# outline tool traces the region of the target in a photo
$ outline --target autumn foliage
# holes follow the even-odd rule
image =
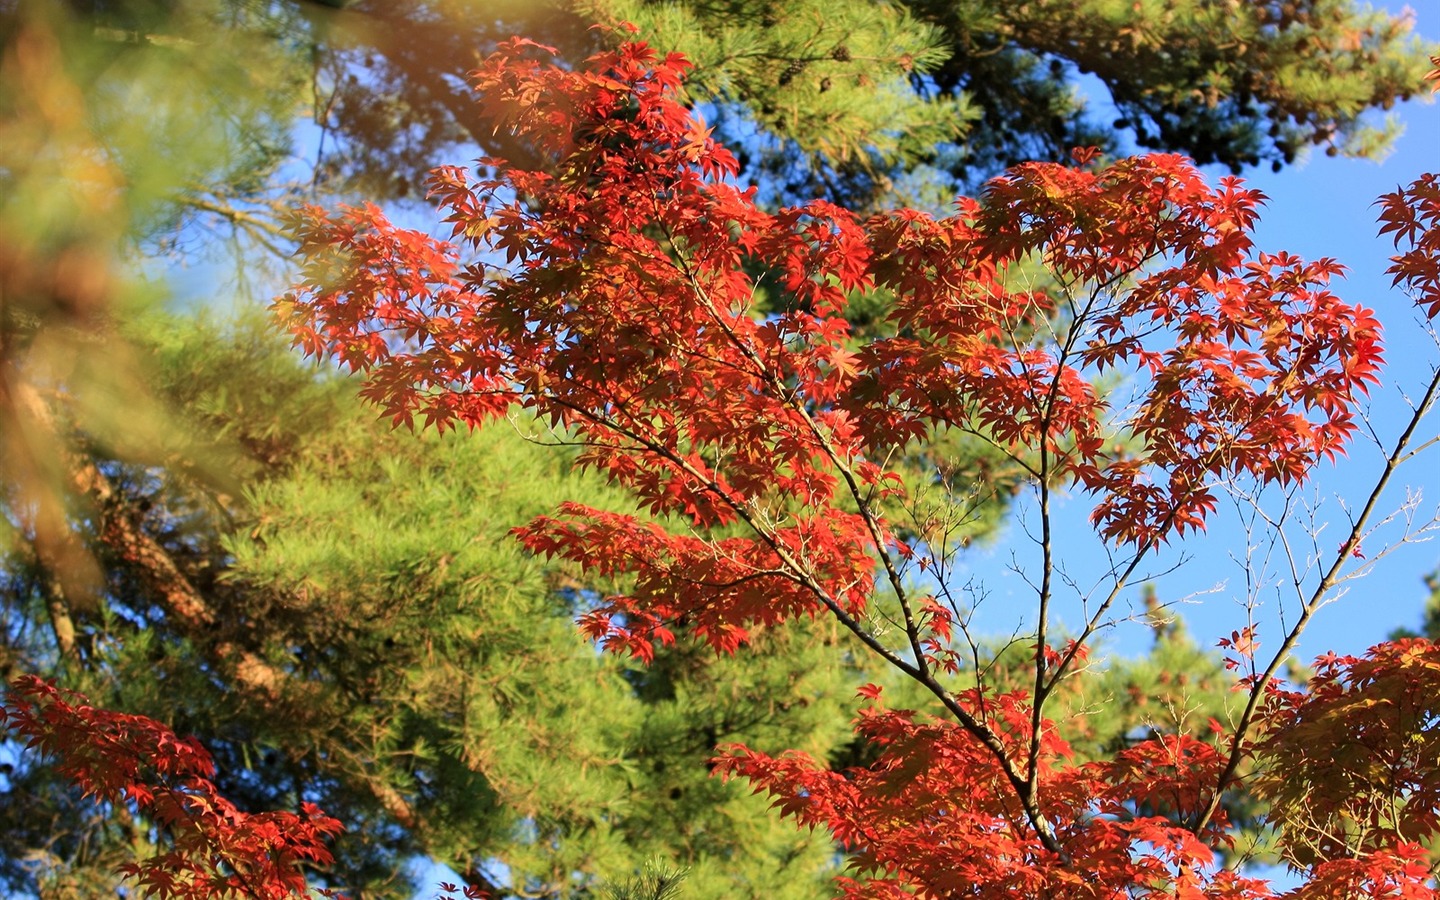
[[[300,812],[245,813],[220,794],[213,782],[215,767],[208,753],[192,738],[182,738],[151,718],[95,708],[80,695],[56,688],[30,675],[13,681],[0,711],[0,725],[26,742],[27,748],[53,760],[57,770],[97,804],[123,809],[160,834],[162,849],[153,856],[122,866],[122,872],[146,897],[181,900],[231,897],[267,900],[306,895],[307,878],[303,866],[326,866],[332,859],[325,842],[343,829],[340,823],[306,802]]]
[[[828,614],[934,696],[934,713],[885,708],[879,688],[866,687],[855,730],[876,752],[873,764],[837,773],[803,754],[722,748],[720,774],[746,778],[800,825],[828,829],[851,856],[846,896],[1269,897],[1269,885],[1217,865],[1229,825],[1221,798],[1244,768],[1269,807],[1286,858],[1308,875],[1292,897],[1429,896],[1424,844],[1435,836],[1434,755],[1423,750],[1431,703],[1420,679],[1440,658],[1427,643],[1378,648],[1363,660],[1327,659],[1311,691],[1282,691],[1273,664],[1238,684],[1251,700],[1239,722],[1142,741],[1101,762],[1076,763],[1043,703],[1076,666],[1101,612],[1074,643],[1051,648],[1045,632],[1050,570],[1042,572],[1033,691],[996,692],[963,667],[953,651],[956,610],[906,580],[946,551],[926,534],[927,511],[892,463],[942,428],[965,430],[1015,455],[1040,487],[1069,478],[1092,496],[1095,528],[1134,561],[1117,576],[1115,592],[1155,546],[1203,526],[1224,483],[1299,483],[1323,460],[1342,454],[1383,358],[1374,314],[1330,292],[1339,264],[1255,251],[1249,236],[1262,196],[1227,177],[1215,189],[1181,156],[1018,166],[941,220],[909,209],[862,217],[823,201],[769,214],[734,180],[736,161],[674,97],[687,64],[632,42],[574,72],[547,65],[544,47],[513,40],[475,74],[481,101],[494,122],[550,158],[544,170],[481,159],[479,178],[458,167],[436,170],[431,188],[458,245],[392,226],[377,209],[305,210],[299,224],[306,284],[279,307],[300,346],[366,373],[365,393],[399,424],[479,426],[521,407],[585,448],[581,460],[631,491],[647,515],[624,515],[571,504],[516,531],[528,548],[632,581],[581,621],[605,646],[646,658],[682,623],[721,652],[737,652],[753,629]],[[1435,181],[1430,177],[1382,201],[1384,225],[1402,247],[1393,273],[1431,316],[1440,308]],[[844,315],[851,297],[864,291],[884,296],[888,329],[859,341]],[[880,581],[896,597],[899,643],[868,623]],[[1095,379],[1119,369],[1133,389],[1123,407],[1095,391]],[[763,278],[789,299],[763,315],[756,305]],[[1257,644],[1238,635],[1231,652],[1249,658]],[[1342,560],[1357,548],[1358,531],[1339,549]],[[1337,752],[1358,738],[1369,752]]]
[[[735,179],[737,162],[675,97],[688,64],[632,41],[573,70],[549,65],[546,47],[514,39],[474,73],[485,115],[548,162],[530,170],[495,159],[435,170],[430,190],[452,232],[450,242],[392,225],[377,207],[302,210],[297,223],[304,283],[276,306],[300,347],[366,374],[365,395],[401,425],[478,427],[523,409],[637,499],[635,515],[570,504],[515,531],[531,552],[567,559],[595,575],[629,578],[580,623],[609,649],[647,659],[683,627],[723,653],[741,652],[754,630],[827,615],[934,699],[930,711],[889,708],[879,687],[865,685],[855,725],[874,762],[839,772],[802,753],[721,747],[718,773],[747,780],[799,825],[828,830],[850,858],[839,888],[848,897],[1270,897],[1271,885],[1220,865],[1232,826],[1222,799],[1240,783],[1265,801],[1284,856],[1304,877],[1288,897],[1429,897],[1440,771],[1431,740],[1440,652],[1424,641],[1378,647],[1362,659],[1327,657],[1307,690],[1290,690],[1274,674],[1360,537],[1363,521],[1342,542],[1332,571],[1269,665],[1257,663],[1254,635],[1237,632],[1228,649],[1243,673],[1244,714],[1205,733],[1153,735],[1098,761],[1077,762],[1045,702],[1080,669],[1092,637],[1139,564],[1160,545],[1204,527],[1226,484],[1293,485],[1345,450],[1383,358],[1375,315],[1329,291],[1340,264],[1256,251],[1249,235],[1263,197],[1231,177],[1212,188],[1184,157],[1158,154],[1103,164],[1082,150],[1072,166],[1034,163],[1016,167],[943,219],[907,208],[864,217],[824,201],[767,213]],[[960,609],[916,579],[952,550],[932,527],[953,501],[912,491],[904,466],[940,430],[962,431],[1007,451],[1030,474],[1044,509],[1052,485],[1070,480],[1092,498],[1094,527],[1123,557],[1111,590],[1073,641],[1057,643],[1047,631],[1054,562],[1047,536],[1038,584],[1031,687],[1001,692],[956,653]],[[1440,194],[1429,176],[1382,200],[1382,223],[1400,247],[1392,272],[1429,316],[1440,312]],[[143,798],[184,835],[211,802],[199,749],[150,736],[133,753],[175,760],[180,785]],[[272,882],[334,825],[313,816],[285,821],[308,837],[264,851]],[[857,294],[884,298],[885,328],[860,338],[844,315]],[[27,686],[42,702],[19,727],[54,750],[66,740],[33,724],[66,703]],[[133,777],[99,781],[82,757],[74,776],[104,798],[132,789]],[[249,876],[239,863],[202,869],[183,863],[184,885]],[[279,835],[263,817],[229,835],[247,848]],[[1097,392],[1097,378],[1122,376],[1120,394]],[[880,603],[897,628],[875,627]],[[761,308],[767,290],[785,301]]]

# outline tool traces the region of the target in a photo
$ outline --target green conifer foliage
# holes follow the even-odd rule
[[[1395,125],[1372,114],[1414,94],[1436,48],[1411,33],[1409,21],[1351,0],[1025,0],[919,0],[877,5],[815,0],[727,0],[717,3],[594,0],[501,4],[360,1],[343,14],[320,18],[364,48],[367,78],[333,85],[339,109],[397,111],[382,143],[366,137],[376,121],[338,117],[337,126],[360,152],[348,162],[363,169],[366,153],[445,137],[447,120],[481,145],[497,141],[464,113],[463,86],[449,80],[466,54],[509,33],[524,33],[577,59],[592,51],[598,37],[585,24],[633,22],[655,47],[684,53],[698,66],[688,83],[694,100],[718,104],[714,112],[736,137],[760,132],[745,150],[751,178],[781,185],[780,195],[884,196],[924,165],[934,177],[973,185],[1007,165],[1030,159],[1064,159],[1073,146],[1098,145],[1114,151],[1127,141],[1233,167],[1290,163],[1308,146],[1364,157],[1384,155]],[[1076,85],[1082,73],[1098,77],[1120,114],[1090,107]],[[522,159],[524,147],[498,146],[498,155]],[[396,141],[402,123],[411,137]]]
[[[572,625],[589,592],[520,552],[507,531],[562,498],[584,495],[605,503],[606,490],[571,473],[564,455],[538,453],[516,434],[419,440],[366,424],[356,433],[330,434],[291,475],[252,491],[256,530],[229,538],[233,577],[252,594],[273,595],[297,624],[271,640],[275,646],[300,646],[333,681],[317,706],[317,729],[346,723],[316,744],[350,748],[335,771],[315,771],[356,791],[356,813],[376,819],[378,798],[388,819],[408,826],[404,845],[467,871],[493,857],[541,895],[567,896],[596,876],[620,876],[654,856],[689,866],[692,887],[721,897],[738,881],[755,881],[785,897],[784,883],[813,886],[826,856],[767,820],[761,803],[707,777],[706,761],[717,742],[746,736],[776,746],[834,741],[844,729],[845,674],[823,644],[790,637],[752,665],[742,660],[715,661],[708,651],[678,648],[654,672],[630,669],[596,653]],[[370,835],[358,835],[354,845],[366,856],[381,850]],[[295,735],[283,732],[272,738],[294,744]]]
[[[716,3],[639,0],[541,0],[531,3],[466,0],[359,0],[339,6],[306,0],[271,5],[247,0],[212,0],[225,15],[212,20],[228,36],[265,41],[289,57],[275,72],[297,67],[306,75],[288,96],[326,132],[319,148],[302,161],[312,172],[293,186],[411,200],[423,191],[424,173],[457,144],[478,144],[490,153],[524,163],[533,161],[528,147],[481,124],[464,77],[480,56],[514,33],[554,45],[575,62],[620,36],[619,23],[633,22],[656,47],[686,54],[698,65],[690,80],[691,100],[709,104],[718,125],[739,141],[751,180],[763,183],[779,202],[824,194],[833,198],[928,197],[944,202],[957,183],[973,187],[1008,164],[1030,159],[1065,159],[1074,146],[1170,149],[1235,168],[1289,163],[1308,147],[1367,157],[1384,155],[1396,127],[1380,114],[1415,92],[1437,47],[1411,33],[1409,21],[1351,0],[1142,0],[908,0],[892,4],[859,4],[829,0],[726,0]],[[1094,75],[1119,112],[1085,100],[1080,76]],[[245,192],[228,191],[209,210],[255,213]],[[109,21],[143,4],[131,0],[107,5]],[[184,31],[172,21],[157,33]]]
[[[591,591],[518,550],[507,531],[565,497],[614,498],[605,487],[575,474],[563,454],[538,452],[518,433],[417,438],[373,422],[339,384],[320,380],[259,327],[221,327],[201,321],[151,319],[134,336],[155,362],[157,390],[195,432],[194,455],[223,461],[232,485],[188,479],[180,459],[167,469],[99,460],[127,511],[145,510],[142,526],[214,619],[203,624],[160,611],[175,604],[144,563],[118,558],[96,541],[108,584],[101,613],[85,623],[84,663],[67,676],[110,705],[151,715],[201,738],[220,761],[222,789],[254,808],[285,808],[308,798],[341,817],[350,829],[337,845],[336,883],[367,896],[408,896],[415,887],[399,874],[416,853],[446,863],[480,881],[506,870],[515,887],[542,896],[583,896],[600,881],[626,878],[651,858],[686,867],[694,895],[819,896],[833,853],[823,840],[797,835],[767,815],[765,801],[708,777],[707,761],[719,741],[828,751],[846,732],[845,704],[855,682],[827,634],[760,635],[764,653],[721,661],[699,646],[679,646],[646,670],[597,653],[572,624]],[[106,871],[131,840],[115,818],[71,811],[38,769],[23,768],[8,790],[0,857],[11,864],[11,889],[106,883]],[[6,559],[5,631],[30,638],[11,647],[25,671],[44,664],[44,588],[16,552]],[[18,862],[41,845],[55,852],[41,879]],[[35,809],[51,809],[53,832],[22,825]],[[76,828],[72,846],[53,839]]]
[[[1123,118],[1112,127],[1133,130],[1141,147],[1182,150],[1202,163],[1218,162],[1236,168],[1266,162],[1289,164],[1307,144],[1359,156],[1383,155],[1393,133],[1393,124],[1367,121],[1362,114],[1416,93],[1426,68],[1424,43],[1410,32],[1409,21],[1349,0],[1039,0],[998,4],[987,0],[916,0],[905,5],[921,20],[940,24],[955,51],[934,77],[948,92],[1010,84],[988,102],[983,126],[972,137],[976,157],[1017,160],[1025,155],[1052,156],[1076,132],[1113,123],[1077,120],[1067,81],[1074,71],[1094,74],[1108,89]],[[1012,122],[1026,121],[1033,145],[1018,156],[994,132]]]

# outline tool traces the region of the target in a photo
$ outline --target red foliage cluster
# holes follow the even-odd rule
[[[14,680],[0,710],[0,725],[26,741],[26,747],[52,759],[58,772],[78,786],[83,795],[105,805],[127,804],[162,835],[163,843],[155,855],[120,868],[145,896],[168,900],[207,900],[231,897],[267,900],[309,896],[304,867],[328,865],[333,859],[324,842],[343,830],[339,821],[323,814],[313,803],[303,803],[302,812],[245,813],[219,794],[211,780],[216,770],[210,755],[192,738],[182,738],[151,718],[94,708],[79,694],[58,689],[30,675]]]
[[[1328,654],[1316,661],[1316,673],[1304,690],[1271,690],[1254,752],[1267,763],[1257,774],[1253,787],[1269,803],[1273,815],[1286,822],[1288,859],[1301,865],[1401,848],[1403,856],[1424,858],[1417,845],[1430,842],[1440,828],[1440,646],[1418,638],[1376,646],[1361,658]]]
[[[770,621],[814,608],[816,591],[793,571],[809,570],[845,610],[860,610],[870,592],[873,554],[894,551],[890,531],[853,508],[899,481],[882,463],[892,451],[945,425],[975,431],[1006,448],[1040,453],[1043,478],[1071,475],[1098,497],[1093,516],[1105,537],[1145,547],[1201,525],[1214,504],[1213,480],[1243,474],[1263,481],[1299,481],[1318,459],[1337,454],[1354,428],[1354,408],[1380,366],[1379,328],[1370,311],[1342,302],[1325,288],[1340,266],[1275,253],[1247,257],[1258,194],[1227,178],[1216,191],[1180,156],[1148,156],[1098,170],[1029,163],[990,184],[983,201],[961,200],[956,215],[940,220],[908,209],[860,219],[824,201],[768,215],[731,181],[737,166],[671,95],[686,65],[632,43],[576,72],[540,65],[516,41],[478,73],[477,82],[497,121],[556,156],[547,171],[506,169],[502,160],[481,160],[498,174],[475,182],[460,168],[437,169],[431,188],[458,240],[507,264],[459,264],[457,247],[393,226],[374,208],[303,212],[299,228],[307,285],[280,305],[299,345],[369,374],[365,393],[399,423],[478,424],[519,404],[572,432],[589,447],[582,460],[634,491],[653,515],[682,514],[700,528],[747,520],[757,535],[720,544],[673,536],[646,523],[572,507],[523,531],[531,549],[568,555],[598,569],[642,569],[640,592],[605,611],[630,623],[610,636],[635,651],[656,637],[656,619],[686,612],[707,625]],[[842,313],[852,291],[884,291],[896,336],[856,344]],[[1149,382],[1136,406],[1118,419],[1092,388],[1092,377],[1123,363]],[[755,269],[770,273],[794,299],[786,311],[757,318]],[[1016,289],[1012,276],[1023,261],[1040,260],[1059,291]],[[1036,340],[1054,316],[1070,319],[1068,333]],[[734,647],[734,628],[706,628],[718,646]],[[786,499],[786,515],[764,524],[776,497]]]
[[[1396,247],[1402,252],[1393,259],[1387,272],[1394,275],[1394,284],[1410,291],[1429,318],[1440,316],[1440,177],[1432,173],[1423,176],[1408,187],[1383,196],[1378,202],[1381,207],[1381,234],[1393,234]]]
[[[846,897],[944,896],[1117,898],[1138,884],[1179,885],[1194,867],[1212,867],[1216,858],[1205,841],[1219,840],[1224,823],[1216,820],[1197,836],[1182,820],[1199,814],[1202,786],[1215,783],[1223,762],[1215,745],[1181,736],[1170,736],[1137,745],[1102,763],[1068,765],[1069,749],[1049,722],[1042,723],[1040,776],[1044,785],[1045,811],[1065,852],[1051,853],[1023,823],[1025,815],[993,755],[958,724],[872,706],[861,711],[856,730],[880,752],[871,766],[833,773],[797,751],[776,758],[741,747],[730,748],[720,762],[723,775],[742,775],[775,797],[775,806],[805,826],[828,828],[851,853],[853,874],[839,882]],[[988,706],[987,721],[996,721],[1011,754],[1022,759],[1028,745],[1031,709],[1023,693],[982,698],[973,691],[963,701],[973,708]],[[1205,878],[1214,897],[1240,885],[1263,891],[1263,884],[1213,872]]]

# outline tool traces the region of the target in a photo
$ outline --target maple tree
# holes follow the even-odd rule
[[[1283,812],[1296,784],[1340,783],[1345,759],[1311,753],[1310,717],[1349,730],[1324,709],[1356,692],[1375,705],[1408,665],[1425,672],[1437,653],[1426,643],[1377,648],[1368,658],[1325,660],[1313,692],[1285,693],[1274,675],[1361,539],[1368,515],[1440,384],[1434,377],[1366,506],[1271,662],[1241,679],[1245,711],[1210,734],[1161,734],[1102,760],[1073,765],[1062,729],[1045,715],[1046,700],[1085,658],[1091,637],[1141,561],[1162,544],[1204,526],[1224,482],[1291,485],[1343,451],[1382,359],[1376,318],[1327,290],[1340,265],[1254,251],[1248,234],[1262,196],[1230,177],[1211,189],[1185,158],[1161,154],[1094,166],[1092,152],[1076,152],[1076,166],[1018,165],[943,220],[906,209],[861,218],[826,201],[766,214],[732,178],[736,162],[673,97],[688,64],[631,42],[575,71],[544,65],[545,46],[514,40],[475,74],[481,105],[495,123],[551,157],[543,172],[484,158],[479,180],[455,166],[435,170],[431,190],[473,262],[451,244],[392,226],[376,207],[303,211],[298,225],[307,282],[278,306],[301,347],[367,373],[364,394],[398,423],[478,426],[522,406],[583,447],[582,460],[634,494],[649,516],[623,515],[571,504],[516,531],[529,549],[634,581],[581,620],[608,648],[646,658],[684,626],[723,653],[739,652],[754,632],[799,617],[831,615],[872,652],[930,692],[934,714],[885,707],[880,689],[867,685],[856,731],[878,754],[873,763],[836,773],[807,755],[728,747],[716,762],[722,774],[747,778],[800,824],[827,828],[852,855],[848,895],[1110,896],[1135,890],[1198,896],[1268,896],[1268,884],[1214,864],[1228,827],[1221,800],[1244,762]],[[1093,496],[1097,532],[1129,555],[1078,636],[1052,647],[1047,606],[1053,599],[1050,535],[1044,537],[1031,686],[999,693],[966,665],[956,641],[962,610],[909,580],[949,551],[935,527],[950,500],[908,495],[890,460],[940,426],[976,433],[1024,460],[1045,512],[1055,480],[1068,477]],[[1428,894],[1429,778],[1423,752],[1386,756],[1406,803],[1347,832],[1351,791],[1318,791],[1303,823],[1279,822],[1282,851],[1310,876],[1296,896]],[[1382,225],[1403,249],[1391,271],[1431,316],[1440,300],[1435,177],[1382,199]],[[892,333],[857,342],[843,313],[852,295],[883,294]],[[757,318],[749,268],[770,272],[797,300],[790,310]],[[1125,408],[1112,408],[1091,382],[1118,367],[1137,388]],[[1039,260],[1058,287],[1047,294],[1012,283],[1012,268]],[[1377,736],[1429,721],[1421,709],[1379,717]],[[878,581],[892,593],[894,631],[872,624]],[[1226,642],[1238,668],[1259,646],[1249,628]],[[1403,692],[1406,707],[1423,707],[1424,689]]]

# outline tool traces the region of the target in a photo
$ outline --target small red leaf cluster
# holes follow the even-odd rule
[[[324,843],[342,830],[341,824],[307,802],[300,812],[245,813],[219,794],[211,780],[216,770],[210,755],[192,738],[181,738],[153,719],[93,707],[79,694],[57,688],[31,675],[14,680],[0,709],[0,725],[25,741],[27,748],[51,759],[57,771],[101,805],[126,804],[161,832],[166,842],[154,856],[121,866],[121,872],[147,897],[182,900],[241,898],[267,900],[309,896],[304,867],[329,865],[333,858]]]
[[[1179,884],[1192,869],[1212,866],[1216,857],[1208,845],[1176,820],[1196,813],[1205,798],[1198,788],[1218,776],[1222,760],[1214,745],[1175,735],[1135,745],[1110,761],[1081,765],[1068,764],[1069,750],[1051,722],[1043,722],[1040,742],[1046,816],[1055,826],[1064,854],[1048,851],[1030,828],[994,756],[958,724],[874,706],[861,711],[855,730],[880,752],[872,765],[835,772],[796,750],[774,757],[740,746],[728,747],[716,763],[723,776],[742,776],[774,798],[773,806],[802,825],[827,828],[851,854],[851,874],[839,881],[845,897],[1040,897],[1107,898],[1121,896],[1137,884]],[[982,696],[973,691],[963,699],[976,714],[994,723],[1008,750],[1019,759],[1030,736],[1030,707],[1024,694]],[[1255,897],[1264,885],[1226,874],[1205,877],[1211,897],[1247,887]],[[1203,836],[1213,840],[1220,832],[1219,822]]]
[[[458,886],[452,883],[442,883],[438,886],[442,896],[436,900],[457,900],[457,897],[462,897],[466,900],[487,900],[491,895],[482,889],[472,885]]]
[[[1430,319],[1440,315],[1440,177],[1432,173],[1423,176],[1408,186],[1382,196],[1377,203],[1381,206],[1381,234],[1392,234],[1398,253],[1386,271],[1394,276],[1393,283],[1406,289]]]
[[[1103,760],[1075,765],[1053,722],[1042,721],[1040,772],[1045,815],[1055,826],[1063,853],[1050,852],[1030,828],[994,757],[961,726],[905,710],[884,710],[872,684],[861,692],[875,703],[860,712],[855,731],[880,751],[873,764],[837,772],[797,750],[773,756],[738,745],[723,748],[716,769],[724,777],[743,776],[783,814],[810,828],[827,828],[850,853],[851,872],[838,881],[844,896],[858,898],[1042,897],[1099,898],[1142,896],[1308,900],[1435,897],[1428,851],[1440,830],[1440,751],[1435,734],[1440,710],[1440,646],[1417,640],[1377,646],[1362,658],[1322,656],[1309,691],[1267,690],[1260,737],[1244,747],[1255,772],[1248,787],[1265,802],[1284,858],[1306,878],[1285,893],[1219,865],[1217,850],[1229,846],[1224,812],[1197,831],[1192,825],[1208,802],[1225,763],[1222,726],[1212,721],[1211,741],[1184,735],[1163,735],[1136,743]],[[963,700],[1020,757],[1030,736],[1030,707],[1024,694],[983,696],[972,691]]]
[[[1228,638],[1222,638],[1218,641],[1218,645],[1221,649],[1233,652],[1234,656],[1226,656],[1224,662],[1226,669],[1231,671],[1242,668],[1242,660],[1253,660],[1260,645],[1259,641],[1256,637],[1256,628],[1252,624],[1242,629],[1233,631]]]

